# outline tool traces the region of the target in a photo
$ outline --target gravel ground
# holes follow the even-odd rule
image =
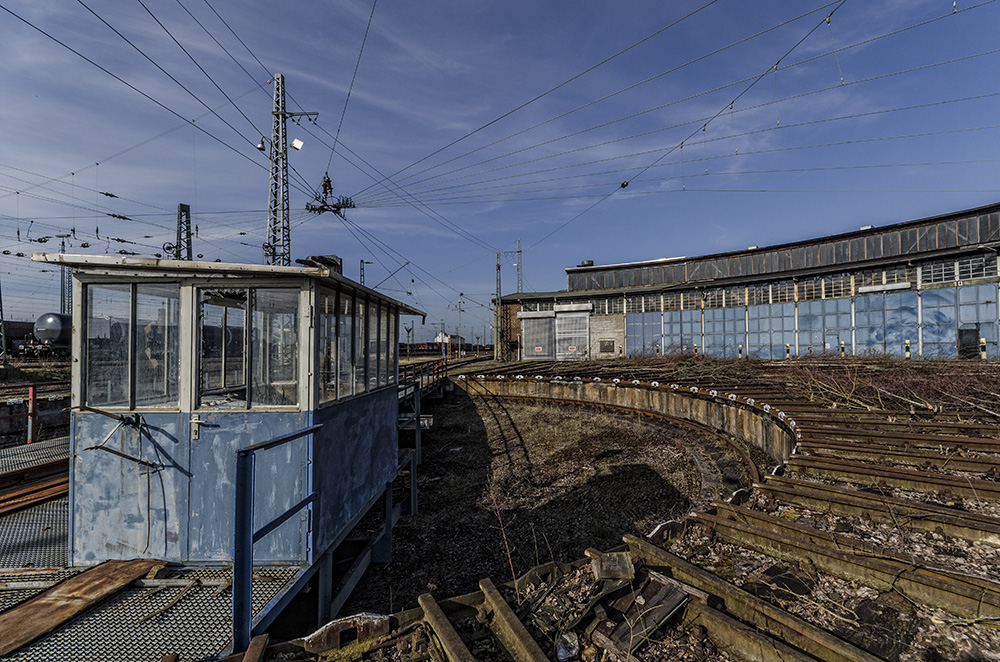
[[[433,407],[434,427],[424,434],[423,464],[419,470],[419,516],[403,518],[394,530],[392,564],[369,569],[340,616],[361,612],[391,613],[416,606],[417,595],[429,591],[439,598],[474,591],[480,578],[491,577],[498,585],[544,562],[580,559],[586,547],[605,549],[618,546],[624,533],[648,534],[659,522],[683,517],[686,513],[749,483],[736,455],[718,438],[649,419],[592,408],[489,401],[455,392]],[[697,465],[708,466],[708,484],[704,486]]]

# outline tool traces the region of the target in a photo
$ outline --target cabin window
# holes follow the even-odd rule
[[[379,336],[379,306],[377,303],[369,302],[368,309],[368,362],[369,390],[373,390],[379,386],[378,380],[379,364],[378,344]]]
[[[179,395],[180,340],[179,336],[180,320],[180,293],[178,285],[141,285],[136,285],[135,296],[135,405],[144,407],[157,406],[177,406]]]
[[[398,320],[395,307],[387,309],[388,336],[387,345],[389,354],[388,361],[388,384],[396,384],[398,380],[398,368],[397,364],[398,358],[399,341]]]
[[[319,298],[318,331],[317,329],[319,357],[319,378],[320,400],[321,404],[337,399],[337,380],[338,372],[337,361],[339,353],[337,339],[337,301],[335,292],[321,291]]]
[[[339,312],[340,320],[337,339],[338,357],[338,398],[350,397],[354,392],[354,378],[353,343],[355,321],[353,314],[353,300],[351,296],[341,295]]]
[[[178,284],[97,284],[86,286],[86,316],[84,334],[84,402],[91,407],[177,407],[179,394],[179,334],[180,288]]]
[[[299,290],[284,288],[214,288],[199,290],[198,328],[200,351],[199,407],[239,409],[255,406],[290,406],[298,404],[299,344],[298,337],[299,315]]]
[[[367,353],[367,332],[366,301],[356,298],[355,303],[354,354],[354,376],[355,394],[360,394],[366,392],[366,377],[365,373]]]

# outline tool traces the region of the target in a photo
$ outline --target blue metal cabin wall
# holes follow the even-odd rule
[[[232,559],[236,485],[236,450],[300,430],[310,424],[309,412],[250,411],[233,412],[199,412],[202,420],[200,439],[191,441],[190,459],[191,477],[191,515],[188,519],[189,561],[227,561]],[[302,499],[308,491],[308,442],[304,439],[256,454],[254,477],[254,529],[258,528]],[[254,561],[305,561],[307,557],[304,534],[305,521],[304,516],[294,517],[254,545]]]
[[[321,552],[337,539],[370,502],[386,489],[386,484],[396,476],[398,440],[397,434],[398,400],[397,387],[391,386],[360,397],[327,406],[315,412],[315,422],[324,426],[315,436],[314,455],[316,467],[314,488],[320,496],[315,511],[315,527],[314,536],[317,552]]]
[[[110,559],[127,559],[141,557],[183,561],[187,536],[189,472],[187,447],[177,434],[183,416],[178,413],[142,414],[150,436],[141,437],[132,427],[115,431],[105,444],[106,448],[165,466],[149,475],[148,502],[145,467],[102,450],[84,450],[99,444],[118,423],[113,419],[97,414],[74,411],[72,416],[71,501],[72,524],[70,528],[73,565],[94,565]],[[227,527],[231,537],[232,523],[231,517]]]
[[[130,428],[114,432],[105,447],[164,466],[146,479],[145,468],[131,461],[100,450],[83,450],[99,443],[118,424],[115,420],[93,413],[73,413],[72,503],[72,544],[74,565],[92,565],[111,559],[158,558],[170,561],[228,561],[232,559],[235,487],[235,450],[306,427],[309,414],[298,412],[251,412],[199,413],[203,421],[199,440],[189,440],[190,413],[143,413],[144,435]],[[258,527],[306,496],[309,446],[304,440],[257,454],[254,523]],[[254,546],[256,561],[306,561],[307,520],[305,515],[289,520]]]

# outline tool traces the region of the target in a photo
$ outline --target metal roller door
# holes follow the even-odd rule
[[[521,318],[523,346],[523,359],[551,360],[555,359],[555,319],[552,315],[547,317],[529,318]]]
[[[557,312],[555,319],[555,357],[557,361],[582,360],[586,358],[589,339],[589,312]]]

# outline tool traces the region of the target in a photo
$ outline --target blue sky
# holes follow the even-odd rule
[[[417,338],[428,339],[442,320],[454,332],[461,297],[463,336],[488,335],[497,251],[513,251],[521,238],[526,291],[564,289],[566,268],[590,258],[599,264],[711,253],[804,239],[979,206],[1000,200],[997,140],[1000,133],[1000,54],[996,37],[1000,4],[938,0],[737,2],[733,0],[530,2],[526,0],[391,2],[370,1],[254,3],[214,0],[40,2],[0,0],[0,77],[5,103],[0,106],[0,282],[7,319],[30,319],[58,307],[58,273],[16,254],[59,249],[59,234],[67,234],[67,252],[156,254],[173,237],[177,203],[189,203],[198,229],[194,250],[210,260],[262,262],[268,190],[267,159],[253,147],[270,129],[273,72],[284,74],[290,111],[319,111],[318,124],[289,125],[288,135],[306,144],[292,152],[292,258],[327,252],[343,256],[346,275],[357,279],[360,260],[367,260],[366,283],[430,313]],[[347,220],[303,211],[328,170],[337,194],[355,198]],[[517,287],[513,256],[503,256],[504,294]]]

